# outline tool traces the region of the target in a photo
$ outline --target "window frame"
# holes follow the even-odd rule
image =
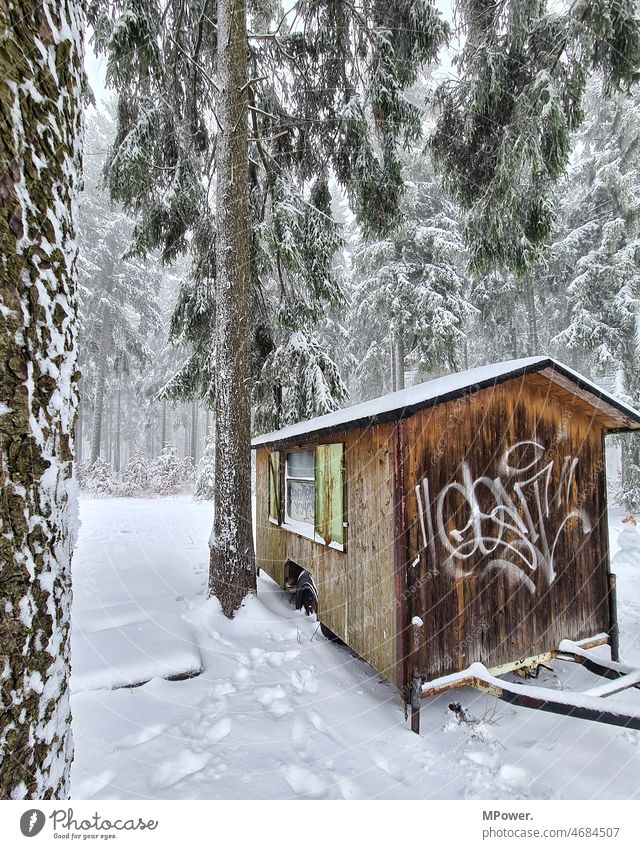
[[[283,520],[281,525],[284,529],[293,531],[312,540],[316,541],[315,524],[315,446],[311,447],[299,448],[284,451],[284,481],[283,504]],[[313,517],[310,522],[301,521],[294,518],[289,514],[288,507],[288,484],[289,480],[303,482],[312,482],[314,491],[313,500],[314,510]],[[289,456],[293,454],[311,454],[313,465],[313,476],[309,477],[303,477],[299,475],[289,475]]]
[[[325,443],[287,447],[281,447],[277,450],[279,455],[278,472],[278,483],[280,495],[280,521],[276,522],[270,514],[270,505],[268,505],[269,521],[284,530],[306,538],[318,544],[336,551],[346,552],[348,523],[346,519],[346,475],[344,465],[344,458],[341,470],[341,481],[343,490],[342,499],[343,514],[342,518],[343,536],[343,543],[331,541],[327,543],[317,531],[316,526],[317,470],[317,448]],[[291,517],[288,511],[287,485],[289,480],[313,483],[313,518],[311,522],[300,521]],[[304,477],[289,474],[289,455],[301,453],[311,454],[313,462],[313,477]],[[271,462],[271,455],[276,452],[269,452],[269,465]],[[336,443],[343,445],[343,459],[344,457],[344,443]],[[270,465],[267,472],[271,476]],[[326,443],[330,445],[335,443]]]

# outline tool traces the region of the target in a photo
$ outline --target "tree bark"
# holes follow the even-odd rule
[[[536,309],[535,296],[535,292],[532,278],[529,276],[526,283],[527,289],[527,306],[528,328],[528,356],[535,356],[538,352],[539,343],[538,338]]]
[[[78,465],[83,461],[83,432],[84,414],[82,401],[79,393],[77,417],[76,419],[74,445],[75,445],[75,460]]]
[[[121,393],[122,389],[121,382],[121,377],[119,377],[119,383],[116,391],[117,397],[116,422],[114,443],[113,464],[114,472],[119,474],[121,465],[120,447],[121,439]]]
[[[394,371],[396,384],[395,389],[400,390],[405,388],[405,361],[404,344],[401,331],[397,333],[397,334],[394,340],[394,358],[395,366]]]
[[[216,321],[216,369],[215,416],[216,426],[214,520],[210,544],[209,592],[219,598],[224,615],[232,616],[248,592],[255,591],[256,581],[252,531],[250,456],[250,308],[247,101],[247,57],[246,0],[218,0],[218,68],[220,83],[218,106],[219,131],[217,152]]]
[[[191,438],[190,455],[195,465],[198,461],[198,409],[196,400],[192,399],[191,420]]]
[[[161,413],[161,440],[160,449],[161,451],[166,442],[167,408],[165,398],[162,402]]]
[[[2,709],[0,713],[0,799],[66,799],[73,751],[68,683],[70,670],[69,633],[71,593],[71,555],[75,541],[76,506],[72,476],[74,427],[77,407],[76,225],[74,211],[78,192],[81,151],[81,103],[84,18],[81,5],[70,0],[41,0],[37,3],[0,3],[0,304],[0,529],[0,680]]]
[[[103,412],[108,352],[111,342],[111,333],[113,321],[111,308],[106,302],[103,309],[103,318],[98,357],[95,400],[92,439],[89,465],[93,465],[100,455],[100,449],[102,433]]]

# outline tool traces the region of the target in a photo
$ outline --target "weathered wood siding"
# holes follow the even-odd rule
[[[394,425],[380,425],[371,428],[304,441],[287,447],[291,450],[308,445],[342,442],[345,446],[346,549],[343,553],[270,523],[268,519],[268,453],[266,447],[258,448],[256,454],[256,547],[257,565],[266,571],[281,587],[284,583],[284,568],[287,560],[291,560],[311,573],[318,589],[320,619],[379,672],[393,680],[396,655],[396,601],[394,581],[394,545],[392,471]],[[286,452],[287,448],[278,445],[279,451]]]
[[[425,625],[420,664],[428,678],[449,674],[479,660],[490,667],[556,648],[562,638],[578,639],[608,630],[607,583],[608,557],[603,425],[596,412],[578,398],[533,375],[422,411],[406,420],[407,563],[419,556],[419,565],[409,566],[410,616],[420,615]]]

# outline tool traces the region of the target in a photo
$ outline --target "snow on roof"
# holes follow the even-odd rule
[[[549,368],[570,381],[593,397],[593,404],[600,400],[608,404],[610,413],[618,416],[621,429],[640,428],[640,413],[575,371],[547,356],[537,356],[484,365],[438,378],[321,416],[296,423],[285,428],[258,436],[252,440],[252,447],[273,443],[290,441],[296,437],[351,429],[404,418],[425,407],[441,403],[469,392],[495,385],[512,378]]]

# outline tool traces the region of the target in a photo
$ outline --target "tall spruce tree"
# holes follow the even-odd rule
[[[589,86],[586,102],[587,117],[577,137],[577,156],[564,187],[561,216],[551,253],[556,262],[551,267],[559,296],[564,298],[563,322],[554,341],[570,355],[577,355],[590,366],[598,377],[608,378],[616,391],[634,406],[640,405],[640,350],[638,331],[640,313],[640,97],[603,96],[595,79]],[[619,495],[628,509],[640,510],[640,448],[637,435],[621,437],[622,459],[622,477]]]
[[[271,353],[288,342],[279,336],[283,326],[293,335],[303,331],[310,311],[339,297],[331,272],[332,254],[338,239],[330,213],[329,174],[344,186],[366,231],[382,230],[392,224],[403,188],[397,144],[415,139],[420,131],[420,111],[403,96],[422,64],[434,59],[448,32],[430,0],[373,1],[362,7],[343,0],[303,0],[287,8],[274,0],[255,0],[246,16],[244,2],[224,0],[173,0],[162,6],[155,0],[96,0],[89,6],[98,48],[108,52],[108,78],[119,91],[118,132],[108,167],[111,194],[139,215],[134,244],[141,253],[159,247],[166,262],[187,251],[192,258],[192,274],[178,306],[178,320],[195,353],[181,377],[182,387],[213,396],[220,451],[216,458],[215,528],[212,535],[210,587],[220,595],[224,611],[231,615],[254,580],[249,483],[249,386]]]
[[[82,393],[85,411],[93,409],[93,425],[89,462],[94,463],[101,451],[103,418],[110,378],[115,382],[116,406],[121,407],[122,379],[134,364],[148,363],[151,358],[150,344],[162,326],[159,298],[159,289],[162,275],[155,262],[142,262],[138,257],[126,258],[133,230],[133,221],[122,209],[112,204],[102,182],[102,171],[115,126],[109,112],[91,113],[86,125],[83,182],[83,191],[80,197],[78,222],[80,245],[79,279],[80,365],[83,374]]]
[[[450,370],[458,367],[465,342],[464,325],[472,311],[467,299],[466,259],[456,207],[443,193],[428,161],[423,156],[415,155],[408,158],[404,173],[408,189],[400,207],[400,219],[396,227],[383,238],[364,240],[353,254],[353,271],[355,280],[350,307],[352,332],[350,350],[356,363],[354,380],[365,394],[404,388],[406,368],[425,376],[439,369]]]
[[[3,493],[0,502],[0,681],[2,695],[0,717],[0,799],[67,798],[72,751],[69,694],[70,652],[71,555],[75,536],[75,495],[71,484],[74,424],[77,396],[76,347],[77,330],[75,209],[81,153],[81,112],[83,40],[83,16],[80,2],[44,0],[31,4],[0,4],[0,209],[0,237],[3,261],[0,272],[0,475]]]
[[[580,0],[562,5],[541,0],[458,0],[455,8],[464,45],[454,60],[456,76],[443,81],[436,97],[442,111],[430,144],[445,175],[446,183],[467,212],[466,231],[473,266],[483,269],[501,265],[522,273],[533,266],[553,227],[552,188],[568,166],[572,133],[583,120],[582,101],[589,73],[600,70],[606,91],[629,87],[640,78],[640,22],[636,0]]]

